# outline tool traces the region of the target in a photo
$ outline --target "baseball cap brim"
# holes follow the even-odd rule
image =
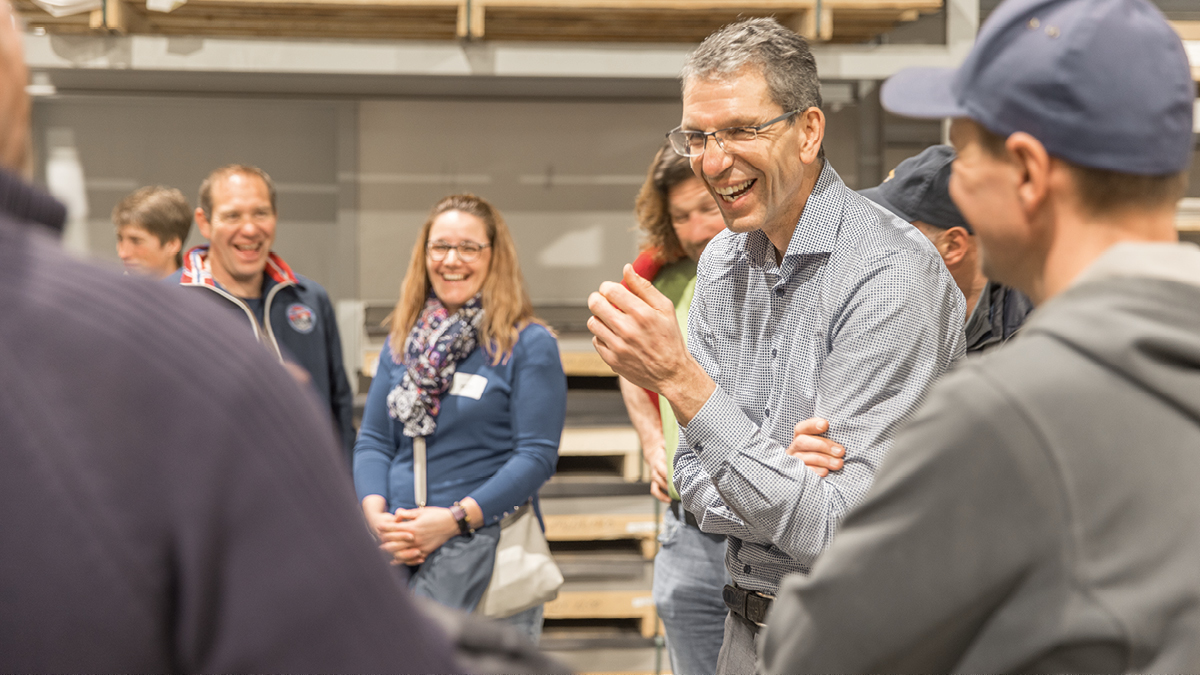
[[[958,104],[950,86],[958,69],[946,68],[914,67],[900,71],[888,79],[883,85],[880,92],[882,106],[891,113],[908,117],[936,119],[968,116],[966,110]]]

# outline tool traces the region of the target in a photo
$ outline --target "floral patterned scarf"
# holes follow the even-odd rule
[[[401,381],[388,395],[387,401],[390,417],[404,424],[403,434],[410,437],[429,436],[436,430],[436,420],[440,407],[440,396],[450,388],[458,362],[467,357],[477,346],[479,327],[485,317],[479,293],[452,314],[432,292],[399,354],[393,345],[392,357],[396,364],[406,366],[406,371]]]

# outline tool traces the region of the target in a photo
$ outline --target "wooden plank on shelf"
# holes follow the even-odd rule
[[[560,353],[565,373],[569,376],[615,376],[616,374],[595,351],[562,351]]]
[[[815,7],[817,0],[473,0],[489,8],[527,9],[548,8],[566,10],[643,10],[696,12],[709,11],[795,11]],[[822,0],[822,4],[840,8],[923,8],[932,11],[942,8],[942,0]]]
[[[290,6],[299,8],[315,6],[332,6],[347,9],[360,9],[383,8],[401,10],[426,10],[447,11],[457,13],[458,8],[466,3],[466,0],[190,0],[181,7],[233,7],[248,11],[258,10],[265,6],[286,7]]]
[[[583,670],[576,675],[671,675],[671,669],[665,670]]]
[[[65,17],[71,21],[56,19],[26,0],[17,0],[19,10],[31,27],[40,27],[54,33],[107,32],[173,35],[213,35],[267,37],[299,37],[451,39],[455,36],[455,22],[459,7],[465,6],[466,0],[192,0],[170,13],[148,12],[135,3],[124,2],[81,17]],[[105,0],[113,4],[119,0]]]
[[[564,429],[560,444],[560,454],[591,455],[615,454],[615,452],[640,451],[640,442],[636,432],[631,426],[613,426],[609,427],[569,427]]]
[[[611,514],[561,515],[545,514],[546,536],[549,541],[607,541],[625,539],[643,539],[657,536],[658,521],[654,513],[644,514]]]
[[[798,33],[811,41],[829,41],[833,35],[833,7],[823,4],[819,14],[814,7],[803,12],[800,16],[800,24]]]
[[[1194,20],[1190,21],[1171,21],[1170,23],[1179,35],[1182,40],[1195,40],[1200,41],[1200,20]]]
[[[1174,21],[1170,22],[1182,40],[1200,42],[1200,20],[1192,20],[1188,21]],[[1200,83],[1200,62],[1193,62],[1191,70],[1193,79]]]
[[[629,426],[620,427],[568,427],[564,429],[559,448],[559,456],[618,456],[622,458],[622,476],[625,482],[638,482],[642,478],[644,462],[638,437],[635,430]]]
[[[651,42],[697,42],[718,28],[741,17],[777,16],[787,24],[818,39],[846,42],[866,39],[899,23],[939,9],[943,0],[822,0],[821,21],[814,15],[815,0],[192,0],[169,14],[145,11],[139,3],[126,0],[114,11],[55,19],[28,0],[13,0],[16,7],[30,26],[57,33],[115,32],[170,35],[419,39],[462,39]]]
[[[472,39],[482,39],[485,35],[485,5],[483,0],[468,0],[469,16],[469,31],[468,36]]]
[[[545,619],[640,619],[640,630],[643,637],[652,637],[657,633],[658,623],[651,592],[647,590],[637,591],[568,591],[560,592],[557,598],[545,604],[544,615]]]
[[[787,11],[812,6],[815,0],[472,0],[488,9],[525,10],[552,9],[566,12],[599,11],[619,12],[628,11],[693,12],[722,11]]]
[[[362,355],[362,373],[373,379],[376,375],[381,348],[368,348],[363,350]]]
[[[546,528],[547,541],[599,541],[632,540],[638,541],[643,558],[649,560],[653,558],[657,550],[657,534],[659,522],[653,514],[599,514],[577,515],[551,515],[547,514],[543,516]]]
[[[1200,231],[1200,198],[1186,198],[1181,200],[1177,208],[1176,219],[1176,225],[1178,230],[1191,232]]]
[[[115,32],[170,35],[414,39],[464,39],[653,42],[697,42],[723,25],[746,16],[776,16],[787,25],[815,39],[843,42],[861,41],[941,7],[941,0],[823,0],[820,22],[814,14],[815,0],[193,0],[169,14],[145,11],[135,2],[120,5],[115,11],[55,19],[28,0],[15,0],[15,5],[30,26],[57,33]]]
[[[816,40],[840,42],[861,41],[891,29],[897,23],[916,19],[922,13],[939,11],[942,0],[822,0],[821,22],[816,21],[815,0],[776,2],[733,1],[691,2],[612,0],[575,0],[568,2],[553,0],[484,0],[487,12],[487,35],[488,39],[537,40],[542,39],[608,41],[698,42],[715,30],[740,18],[774,15],[791,28]]]
[[[468,37],[470,29],[470,22],[469,7],[465,5],[458,7],[456,14],[456,37],[463,39]]]
[[[124,34],[136,32],[144,32],[148,31],[148,25],[140,11],[136,10],[125,0],[103,0],[101,8],[91,11],[89,18],[89,27],[96,30],[119,34]]]

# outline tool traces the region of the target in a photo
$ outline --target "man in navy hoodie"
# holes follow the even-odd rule
[[[325,289],[316,282],[294,273],[283,259],[272,252],[277,219],[275,186],[267,173],[254,166],[229,165],[213,171],[202,183],[195,215],[198,230],[210,243],[193,248],[184,256],[183,267],[168,279],[173,283],[201,289],[240,316],[255,337],[301,381],[310,383],[327,407],[348,459],[355,433],[352,425],[353,399],[343,366],[340,339],[334,311]]]

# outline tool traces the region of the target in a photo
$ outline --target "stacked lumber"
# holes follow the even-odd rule
[[[52,33],[100,33],[222,36],[454,40],[633,42],[698,42],[719,27],[743,17],[772,16],[810,39],[835,42],[860,42],[892,29],[896,25],[942,9],[943,0],[190,0],[170,13],[147,11],[145,3],[134,0],[103,0],[100,10],[56,19],[29,0],[15,0],[14,4],[30,27]]]
[[[651,638],[657,634],[657,617],[650,590],[633,591],[561,591],[556,599],[546,604],[544,615],[545,619],[622,618],[636,619],[639,623],[642,637]]]
[[[622,479],[628,483],[636,483],[648,477],[638,437],[631,426],[590,427],[565,427],[559,449],[559,457],[614,457],[619,459]]]
[[[149,34],[185,36],[405,39],[429,39],[452,40],[465,31],[465,0],[191,0],[169,13],[148,11],[145,4],[126,0],[103,0],[102,8],[89,13],[55,19],[28,0],[16,0],[15,5],[31,28],[41,28],[51,33],[96,33]]]
[[[596,513],[592,514],[544,515],[547,540],[551,542],[632,540],[638,543],[643,559],[652,560],[657,550],[656,538],[659,526],[658,519],[651,514],[617,514]]]
[[[860,42],[892,29],[896,24],[917,19],[921,14],[935,12],[943,8],[941,0],[813,0],[475,0],[477,18],[470,23],[471,37],[499,40],[561,40],[640,42],[698,42],[721,26],[743,18],[774,16],[786,25],[809,38],[835,42]]]

